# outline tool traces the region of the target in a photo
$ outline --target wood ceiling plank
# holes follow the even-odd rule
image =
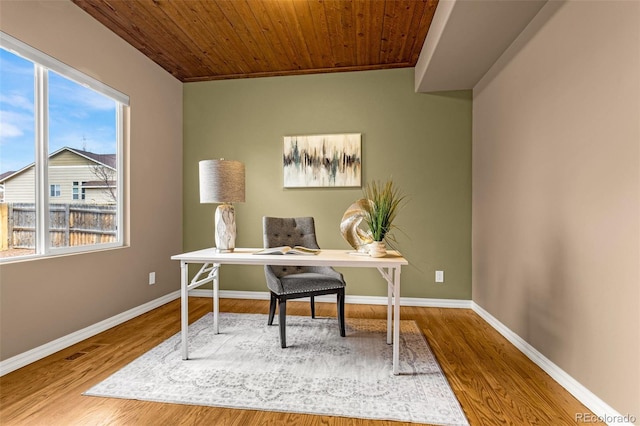
[[[211,1],[194,1],[194,7],[201,20],[204,23],[202,29],[206,31],[212,39],[216,39],[218,42],[217,46],[218,54],[227,58],[234,67],[238,73],[251,73],[254,69],[252,58],[244,53],[245,46],[236,33],[234,23],[229,20],[220,7],[221,2]]]
[[[307,69],[310,65],[310,56],[303,41],[298,38],[292,28],[291,22],[293,10],[289,6],[288,1],[280,2],[265,0],[262,4],[260,11],[260,19],[263,24],[269,27],[273,42],[278,44],[281,53],[276,57],[276,61],[269,71],[288,71]],[[252,0],[251,5],[253,9],[256,5]]]
[[[272,2],[267,1],[245,0],[251,9],[253,17],[261,31],[267,43],[262,47],[266,50],[271,50],[272,57],[270,63],[270,69],[299,69],[297,65],[292,64],[292,58],[295,58],[296,54],[290,42],[288,34],[282,24],[283,18],[277,5]]]
[[[379,63],[390,63],[390,57],[393,47],[393,43],[398,41],[394,38],[397,31],[396,27],[398,24],[396,17],[399,6],[397,1],[385,1],[385,8],[383,18],[383,27],[381,39]]]
[[[428,0],[418,0],[413,2],[413,9],[406,28],[406,36],[403,44],[401,56],[405,60],[409,62],[411,61],[413,52],[413,47],[415,44],[416,34],[419,33],[423,15],[428,5]]]
[[[188,69],[198,65],[193,62],[196,52],[184,53],[189,51],[188,46],[183,46],[179,49],[174,46],[168,46],[164,43],[160,42],[167,32],[157,28],[163,24],[159,24],[156,15],[162,15],[162,13],[152,9],[146,9],[144,1],[130,2],[125,2],[97,0],[74,0],[74,2],[147,56],[153,60],[181,81],[188,73]],[[175,49],[179,51],[179,55],[174,54]],[[177,29],[170,27],[173,31]]]
[[[366,26],[365,39],[366,40],[365,44],[368,55],[367,64],[380,64],[382,37],[383,30],[385,2],[383,1],[364,1],[365,19]]]
[[[295,8],[291,0],[281,0],[274,3],[279,10],[277,23],[273,22],[280,31],[280,34],[284,36],[288,44],[289,42],[294,55],[288,58],[291,64],[297,69],[304,69],[311,68],[313,63],[310,53],[307,46],[304,33],[300,28],[300,24],[297,17]]]
[[[216,79],[276,75],[289,75],[352,70],[379,69],[414,66],[417,60],[439,0],[187,0],[71,0],[78,6],[183,82]]]
[[[225,57],[219,54],[219,46],[215,37],[211,36],[207,31],[200,30],[206,26],[201,20],[195,8],[192,7],[193,2],[185,2],[181,4],[175,2],[167,1],[160,4],[164,12],[175,24],[182,32],[185,41],[192,45],[194,51],[200,53],[195,57],[198,61],[199,65],[198,69],[189,70],[191,75],[222,75],[227,74],[232,71],[233,65],[227,61]]]
[[[426,5],[421,16],[420,21],[415,28],[412,24],[411,34],[413,41],[412,43],[410,60],[411,66],[415,66],[417,62],[435,13],[439,0],[423,0],[426,1]]]
[[[156,62],[166,69],[172,69],[177,72],[173,74],[180,79],[189,74],[199,66],[198,58],[199,53],[184,37],[182,33],[172,20],[168,18],[159,6],[160,0],[138,0],[134,2],[114,2],[121,12],[128,12],[127,19],[138,23],[139,28],[145,33],[145,41],[148,47],[152,52]],[[167,37],[168,32],[173,37]]]
[[[365,35],[367,31],[365,0],[356,0],[353,2],[352,13],[352,17],[354,24],[354,35],[355,39],[354,43],[355,49],[355,59],[357,64],[368,64],[369,62],[367,43],[367,39]]]
[[[233,30],[239,44],[243,46],[242,51],[245,58],[252,72],[263,72],[268,70],[277,62],[277,58],[269,53],[270,52],[269,45],[263,35],[260,27],[256,22],[250,7],[247,3],[241,2],[232,2],[217,2],[218,6],[226,18],[229,25]]]
[[[419,1],[411,0],[398,0],[394,2],[395,7],[393,19],[393,25],[388,26],[390,32],[387,37],[389,42],[388,45],[387,56],[384,61],[386,63],[404,63],[408,62],[408,55],[405,57],[405,49],[408,39],[409,30],[413,16],[415,12],[416,5],[421,3]]]
[[[333,66],[339,67],[352,66],[356,64],[355,52],[355,30],[352,18],[352,7],[351,2],[347,1],[328,0],[323,2],[325,11],[328,32],[331,48],[333,60]]]
[[[332,63],[332,58],[331,47],[327,27],[326,18],[322,2],[317,0],[299,0],[292,2],[298,21],[297,31],[304,40],[308,53],[309,51],[311,68],[317,68],[315,69],[330,67]]]
[[[72,0],[75,4],[122,38],[148,57],[152,57],[154,52],[148,48],[145,33],[136,25],[136,21],[127,18],[127,13],[111,5],[109,1],[83,0]]]

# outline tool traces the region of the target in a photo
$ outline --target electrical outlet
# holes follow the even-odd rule
[[[156,276],[155,272],[150,272],[149,275],[149,285],[151,285],[155,284],[156,280]]]
[[[439,270],[435,271],[435,282],[438,283],[444,283],[444,271],[437,271]]]

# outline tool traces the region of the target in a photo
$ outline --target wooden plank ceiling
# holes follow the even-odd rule
[[[223,79],[410,67],[415,66],[439,0],[130,0],[73,0],[74,3],[143,53],[182,82]]]

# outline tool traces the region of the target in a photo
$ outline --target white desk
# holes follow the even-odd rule
[[[401,266],[409,264],[398,252],[389,252],[386,257],[378,258],[354,254],[350,251],[322,249],[318,255],[258,255],[252,254],[261,249],[253,248],[237,248],[231,253],[217,253],[214,248],[209,248],[173,256],[171,260],[179,260],[181,265],[181,330],[182,356],[184,360],[188,359],[188,292],[193,289],[209,282],[213,281],[213,302],[214,332],[218,334],[219,292],[219,267],[224,264],[255,265],[319,266],[346,267],[361,267],[376,268],[387,282],[388,293],[387,320],[387,344],[393,344],[393,373],[398,375],[399,353],[400,299],[400,278]],[[190,263],[202,264],[201,268],[194,278],[189,282],[188,275],[188,267]]]

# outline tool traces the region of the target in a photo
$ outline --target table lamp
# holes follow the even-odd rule
[[[238,161],[220,160],[204,160],[199,162],[200,203],[221,203],[215,210],[215,236],[216,252],[234,252],[236,235],[235,211],[232,202],[245,202],[245,169],[244,164]]]

